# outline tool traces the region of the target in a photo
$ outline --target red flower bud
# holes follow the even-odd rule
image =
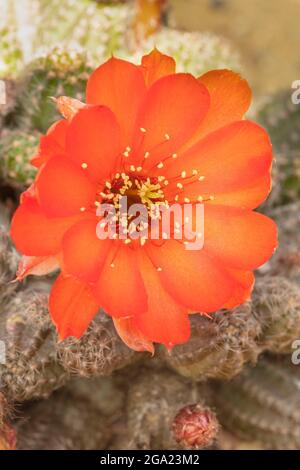
[[[210,409],[200,404],[195,404],[193,405],[189,405],[181,409],[175,417],[172,426],[172,431],[175,441],[185,448],[190,448],[197,449],[206,447],[211,445],[218,432],[219,426],[216,416]]]

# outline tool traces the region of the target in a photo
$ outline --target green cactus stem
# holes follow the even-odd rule
[[[204,316],[194,315],[190,317],[191,325],[191,339],[185,344],[176,346],[169,352],[165,350],[161,350],[164,359],[171,368],[183,376],[191,378],[197,381],[203,381],[209,378],[217,378],[228,379],[239,373],[247,361],[255,362],[261,351],[261,347],[257,343],[256,339],[261,334],[261,326],[252,313],[250,304],[246,304],[230,312],[218,312],[213,315],[211,319]]]
[[[252,305],[252,310],[262,328],[262,332],[257,343],[262,345],[264,349],[276,353],[288,354],[292,352],[292,344],[296,339],[300,338],[300,287],[282,276],[264,276],[261,278],[257,279]]]
[[[243,439],[259,441],[266,449],[299,449],[300,443],[300,399],[299,390],[300,368],[291,363],[291,357],[280,359],[266,357],[260,360],[255,368],[248,367],[242,374],[227,384],[219,382],[214,384],[214,390],[213,401],[217,409],[217,415],[222,425],[234,434]]]
[[[28,405],[19,413],[21,416],[16,425],[18,437],[17,450],[97,450],[107,448],[111,435],[111,429],[107,417],[101,413],[87,395],[79,397],[72,392],[74,387],[56,392],[49,399]],[[101,395],[101,387],[99,383],[99,395]]]
[[[86,84],[88,78],[92,70],[88,64],[85,56],[81,53],[64,50],[56,49],[48,54],[35,60],[28,65],[18,83],[18,90],[15,108],[12,115],[8,117],[9,121],[22,127],[23,129],[34,130],[45,133],[49,126],[56,120],[61,118],[52,102],[50,98],[63,95],[68,96],[84,101]]]
[[[116,332],[110,318],[102,311],[93,321],[90,325],[87,331],[79,340],[75,338],[71,337],[58,344],[57,349],[60,362],[64,369],[74,376],[90,377],[95,376],[109,375],[115,370],[120,369],[141,359],[144,355],[135,352],[130,349],[121,341]]]
[[[269,201],[267,201],[266,206],[275,206],[298,200],[300,196],[300,104],[293,103],[292,98],[293,89],[289,89],[278,93],[271,97],[258,114],[257,119],[267,130],[270,136],[274,148],[275,160],[273,171],[274,175],[273,190]]]
[[[164,369],[160,370],[141,369],[128,390],[127,405],[127,426],[129,433],[127,437],[127,446],[132,449],[151,449],[202,448],[212,444],[218,432],[218,424],[212,411],[205,405],[203,395],[200,387],[181,378],[175,374]]]
[[[30,164],[30,160],[35,154],[39,145],[40,135],[38,132],[25,132],[21,130],[3,132],[0,143],[0,177],[3,182],[19,190],[23,190],[32,183],[36,174],[36,169]]]
[[[4,342],[6,354],[5,362],[0,365],[0,371],[1,389],[10,400],[20,402],[40,397],[47,397],[57,388],[61,387],[68,378],[68,374],[57,361],[57,337],[48,313],[48,298],[49,282],[39,282],[16,293],[9,299],[8,303],[1,308],[0,333],[0,339]]]

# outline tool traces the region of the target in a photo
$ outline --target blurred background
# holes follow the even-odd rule
[[[81,0],[0,0],[0,340],[5,339],[7,362],[0,365],[0,449],[164,449],[205,447],[223,449],[300,449],[300,375],[299,358],[292,362],[293,342],[300,338],[300,106],[292,100],[292,83],[300,78],[299,30],[300,0],[125,0],[121,1]],[[107,315],[98,315],[80,341],[74,338],[58,343],[55,329],[48,316],[48,293],[54,278],[44,278],[19,284],[10,282],[15,275],[19,259],[8,235],[10,219],[18,203],[20,194],[32,183],[36,171],[29,163],[37,148],[41,136],[59,116],[50,97],[65,95],[84,100],[86,82],[92,70],[112,55],[137,62],[155,46],[176,58],[178,71],[189,72],[197,76],[211,69],[229,68],[239,72],[249,81],[255,96],[248,117],[257,121],[268,131],[274,147],[273,188],[270,196],[260,209],[275,219],[279,228],[280,246],[273,258],[256,273],[256,283],[252,300],[234,311],[216,312],[212,319],[197,315],[191,315],[192,335],[190,341],[167,352],[159,347],[154,357],[129,350],[119,339]]]

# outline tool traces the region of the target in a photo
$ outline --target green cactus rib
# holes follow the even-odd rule
[[[47,396],[74,376],[89,377],[108,376],[117,370],[149,360],[149,355],[135,352],[125,346],[118,336],[109,317],[103,311],[97,315],[81,339],[69,338],[61,342],[57,342],[57,336],[48,312],[48,291],[51,287],[52,280],[44,280],[37,283],[31,283],[16,293],[2,308],[0,335],[7,344],[7,365],[0,365],[0,376],[8,397],[16,401],[24,401],[42,396]],[[240,373],[247,362],[255,363],[259,355],[264,351],[273,351],[285,354],[292,352],[291,343],[298,337],[300,304],[298,288],[292,283],[279,277],[266,276],[259,279],[252,303],[247,304],[231,312],[217,312],[211,320],[196,314],[191,318],[192,326],[192,337],[188,343],[175,347],[168,353],[160,349],[155,359],[180,375],[194,381],[205,381],[210,378],[229,379]],[[284,296],[278,295],[278,285],[284,290]],[[262,290],[268,293],[266,297],[260,294]]]
[[[0,178],[4,183],[9,185],[18,190],[23,190],[29,186],[33,181],[36,174],[36,169],[30,163],[30,159],[36,154],[40,138],[40,134],[37,132],[25,132],[21,130],[7,130],[9,131],[4,131],[0,141]]]
[[[290,357],[281,359],[266,357],[260,360],[255,368],[248,367],[242,374],[227,384],[217,383],[213,385],[214,394],[213,401],[217,409],[217,414],[222,424],[231,432],[243,439],[254,439],[262,443],[266,448],[281,449],[298,449],[300,444],[300,415],[299,408],[300,402],[299,387],[300,369],[291,363]]]
[[[54,393],[49,399],[30,404],[22,411],[23,419],[17,420],[15,425],[18,437],[17,444],[17,450],[97,450],[106,448],[110,440],[112,431],[111,424],[106,416],[99,410],[88,396],[77,396],[74,392],[76,392],[76,383],[72,387],[66,388]],[[100,397],[101,395],[101,383],[98,383],[98,391]]]
[[[14,109],[7,117],[5,122],[13,126],[17,126],[27,131],[32,130],[45,133],[51,124],[61,118],[50,98],[65,95],[84,101],[86,82],[92,70],[88,64],[85,55],[79,53],[65,51],[67,50],[54,49],[52,52],[31,62],[26,68],[22,76],[17,83],[17,90],[16,103]]]
[[[269,98],[268,102],[264,105],[258,114],[257,119],[266,129],[270,136],[273,145],[275,156],[275,161],[273,167],[273,191],[265,206],[279,206],[299,199],[300,195],[300,104],[293,103],[292,98],[292,89],[282,91]]]

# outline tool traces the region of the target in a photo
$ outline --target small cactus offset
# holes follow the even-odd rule
[[[270,211],[270,215],[274,218],[277,223],[279,231],[279,245],[278,249],[272,258],[262,270],[263,272],[275,275],[279,274],[290,279],[299,285],[300,279],[300,234],[299,230],[300,222],[300,203],[299,201],[275,208]]]
[[[77,52],[58,49],[56,49],[51,52],[35,60],[28,65],[18,83],[18,89],[16,105],[11,115],[7,116],[7,121],[20,126],[24,129],[33,130],[41,132],[45,132],[54,121],[61,118],[51,100],[51,97],[55,97],[63,95],[71,96],[80,100],[84,100],[86,81],[90,74],[91,70],[84,55]]]
[[[80,340],[72,337],[67,339],[62,342],[57,344],[57,352],[59,357],[59,361],[66,371],[74,376],[92,377],[95,376],[110,375],[113,371],[121,368],[133,363],[142,356],[127,347],[120,339],[116,333],[112,321],[104,312],[100,312],[95,318],[89,327],[87,331]]]
[[[292,342],[300,337],[300,289],[298,285],[281,276],[265,276],[258,279],[256,283],[252,304],[252,310],[261,326],[262,330],[261,336],[258,339],[258,343],[266,350],[276,353],[288,354],[292,352]]]
[[[170,352],[166,351],[162,351],[165,360],[168,365],[177,372],[184,376],[199,381],[203,381],[209,378],[219,378],[228,379],[238,374],[242,369],[245,363],[250,361],[255,362],[261,351],[261,347],[257,343],[257,339],[261,332],[261,326],[252,313],[251,304],[246,304],[230,312],[219,312],[215,314],[211,318],[195,315],[191,319],[191,327],[192,329],[191,338],[186,344],[175,346]]]
[[[39,145],[40,135],[41,134],[32,132],[28,133],[21,130],[8,131],[3,132],[0,143],[0,177],[2,181],[19,190],[22,190],[29,186],[33,181],[37,170],[30,164],[30,160],[35,154]]]
[[[259,111],[258,119],[263,126],[267,129],[276,151],[285,154],[292,150],[299,150],[300,144],[300,108],[299,104],[294,104],[292,100],[292,94],[293,90],[290,89],[285,91],[281,91],[270,98],[263,107]]]
[[[255,368],[248,367],[242,374],[229,383],[215,383],[213,387],[213,402],[216,407],[217,415],[222,425],[232,433],[245,440],[254,440],[260,442],[266,449],[299,449],[300,443],[300,416],[299,411],[300,399],[298,385],[300,374],[299,366],[293,365],[290,357],[280,359],[267,357],[260,360]]]
[[[0,339],[5,343],[6,357],[5,363],[0,365],[0,371],[1,387],[3,391],[10,400],[20,402],[40,397],[47,397],[57,388],[64,384],[69,375],[57,361],[56,334],[48,314],[48,294],[49,282],[39,282],[34,288],[30,286],[16,293],[5,306],[1,306]]]
[[[275,161],[273,169],[274,177],[273,190],[271,196],[265,205],[269,206],[272,205],[276,206],[297,200],[300,196],[300,105],[292,103],[292,89],[286,91],[280,92],[273,96],[260,111],[258,115],[258,120],[267,130],[271,138],[275,153]]]
[[[57,334],[49,316],[48,307],[48,294],[51,284],[51,280],[42,280],[29,284],[10,298],[6,304],[1,307],[0,338],[5,344],[6,354],[5,364],[0,365],[0,373],[1,385],[7,397],[14,401],[21,402],[42,397],[47,397],[56,389],[61,387],[73,376],[91,377],[109,375],[114,371],[135,362],[143,356],[129,349],[122,343],[114,329],[112,322],[103,312],[97,316],[81,339],[69,338],[62,342],[58,342]]]

